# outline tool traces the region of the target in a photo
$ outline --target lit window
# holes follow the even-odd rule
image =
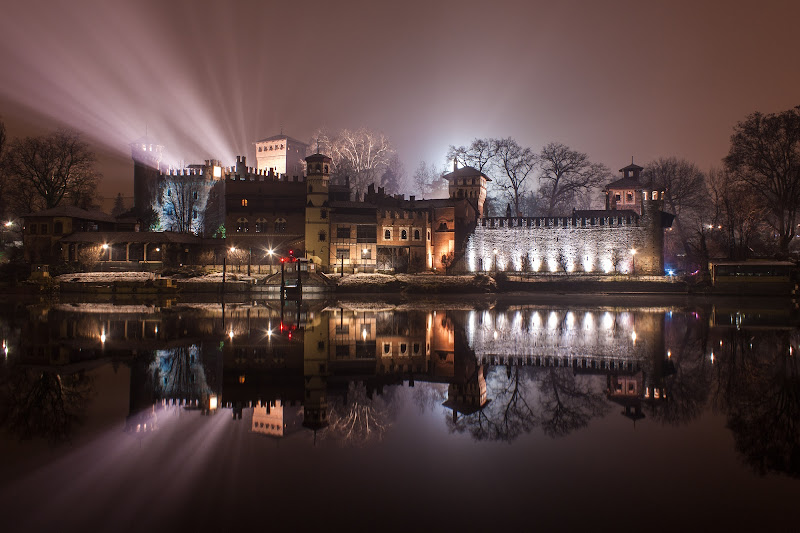
[[[248,203],[248,201],[247,199],[243,199],[241,200],[241,204],[243,207],[247,207]]]
[[[390,240],[392,239],[391,230],[392,229],[385,228],[384,231],[384,240]]]

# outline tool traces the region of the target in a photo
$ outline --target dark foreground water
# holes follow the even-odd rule
[[[6,302],[0,314],[3,357],[0,369],[0,530],[5,531],[89,531],[370,530],[496,530],[513,526],[527,530],[796,531],[800,490],[800,334],[797,309],[789,302],[654,302],[647,298],[619,301],[573,299],[537,303],[523,300],[378,303],[347,301],[282,306],[277,302],[178,304],[173,302],[108,304]]]

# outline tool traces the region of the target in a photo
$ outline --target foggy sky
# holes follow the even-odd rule
[[[421,159],[443,165],[448,144],[468,144],[473,137],[511,137],[535,150],[550,141],[560,141],[617,170],[634,158],[639,164],[663,155],[685,157],[706,170],[726,155],[733,125],[753,111],[777,112],[800,104],[796,30],[800,4],[786,1],[668,2],[415,1],[395,2],[283,2],[190,0],[174,1],[26,1],[3,6],[0,20],[0,113],[10,137],[42,133],[62,124],[83,131],[102,155],[100,194],[132,193],[129,143],[147,133],[166,145],[175,163],[190,163],[214,157],[231,166],[239,153],[255,164],[253,141],[281,132],[307,142],[317,128],[366,127],[384,132],[396,146],[410,176]]]

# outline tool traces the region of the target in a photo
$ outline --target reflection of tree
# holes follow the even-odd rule
[[[363,383],[350,382],[348,386],[348,391],[345,400],[337,399],[329,403],[328,419],[329,425],[323,434],[323,438],[334,440],[345,446],[361,446],[382,440],[387,429],[391,426],[395,413],[395,409],[390,398],[385,395],[368,395],[366,387]]]
[[[88,400],[93,390],[91,378],[82,372],[66,375],[51,372],[16,367],[10,370],[2,409],[0,413],[0,422],[21,438],[43,437],[55,442],[68,439],[75,424],[80,422]]]
[[[785,472],[794,477],[800,477],[800,388],[800,366],[795,355],[790,355],[788,347],[791,340],[796,347],[798,339],[788,339],[788,334],[771,334],[768,339],[753,339],[756,349],[749,349],[749,343],[740,343],[729,351],[720,363],[720,374],[726,389],[721,397],[721,402],[728,412],[728,426],[733,432],[736,448],[742,454],[745,461],[762,474],[772,471]]]
[[[192,345],[157,351],[154,361],[150,364],[154,382],[154,390],[158,398],[175,398],[199,400],[211,393],[206,380],[205,372],[199,358],[199,352],[196,346]]]
[[[491,400],[483,409],[455,420],[448,418],[447,423],[451,431],[469,432],[475,440],[493,440],[511,442],[524,433],[530,432],[536,425],[536,415],[528,399],[532,388],[529,373],[520,371],[520,367],[509,367],[503,372],[493,372],[488,380],[487,387]]]
[[[591,419],[604,413],[607,409],[608,405],[602,392],[599,387],[593,387],[590,381],[574,374],[572,369],[552,367],[545,370],[539,384],[541,411],[539,416],[544,433],[552,437],[564,436],[575,430],[586,426]]]
[[[664,388],[666,400],[657,402],[651,404],[652,410],[650,414],[655,420],[672,425],[685,424],[697,418],[708,400],[711,378],[709,366],[703,351],[703,329],[698,322],[706,322],[694,320],[690,315],[672,317],[669,332],[668,346],[675,346],[671,351],[671,358],[667,364],[674,365],[675,374],[665,379]]]
[[[420,415],[439,406],[446,400],[447,386],[443,384],[433,383],[418,383],[415,387],[412,396],[414,404],[418,407]]]

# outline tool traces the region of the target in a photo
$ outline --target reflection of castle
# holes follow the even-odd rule
[[[325,428],[332,398],[346,398],[351,381],[363,383],[369,398],[387,386],[415,382],[447,383],[449,392],[445,404],[455,415],[472,413],[487,405],[493,393],[486,381],[493,365],[527,366],[526,374],[545,371],[547,367],[561,367],[575,374],[608,375],[609,397],[664,398],[663,384],[657,380],[668,374],[657,366],[664,359],[663,312],[609,309],[578,311],[532,306],[480,311],[371,309],[354,307],[326,309],[268,301],[269,305],[241,304],[222,308],[186,309],[164,313],[152,308],[129,308],[130,313],[70,312],[67,307],[35,313],[48,319],[28,322],[41,333],[29,335],[22,352],[31,361],[61,345],[95,357],[136,352],[132,365],[131,414],[143,411],[144,419],[132,418],[130,424],[143,424],[152,418],[154,404],[191,406],[210,410],[212,396],[221,407],[253,409],[252,430],[280,437],[295,422],[314,429]]]

